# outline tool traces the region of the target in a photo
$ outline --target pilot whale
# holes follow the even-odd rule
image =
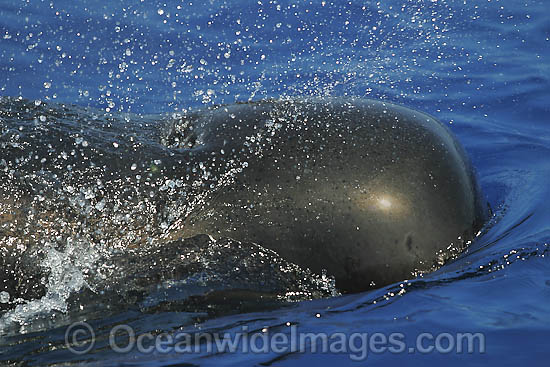
[[[14,293],[40,295],[29,291],[42,275],[29,276],[28,263],[36,260],[45,244],[61,249],[68,244],[86,241],[106,246],[138,248],[147,244],[166,244],[206,234],[214,239],[231,238],[230,244],[253,243],[276,252],[280,257],[314,273],[334,276],[339,291],[358,292],[410,278],[423,271],[430,271],[467,246],[487,218],[487,207],[467,154],[448,128],[427,114],[387,102],[357,98],[292,98],[221,105],[186,113],[181,117],[138,116],[119,118],[75,106],[42,104],[18,99],[2,99],[0,147],[0,241],[5,272],[0,277],[6,289],[20,289]],[[24,262],[13,255],[17,250],[28,254]]]
[[[362,99],[325,99],[266,101],[215,107],[189,116],[173,127],[166,139],[192,145],[183,149],[238,151],[246,162],[246,168],[236,176],[234,182],[221,188],[197,210],[187,217],[181,229],[181,236],[190,236],[201,233],[253,242],[274,250],[284,258],[318,273],[325,271],[335,277],[337,287],[344,292],[356,292],[410,278],[419,271],[432,269],[451,253],[460,252],[473,237],[487,217],[487,208],[471,164],[459,142],[445,126],[427,114],[386,102]],[[250,152],[245,149],[256,138],[261,148]]]

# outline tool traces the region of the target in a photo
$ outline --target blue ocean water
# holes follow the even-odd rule
[[[150,114],[180,112],[216,104],[285,96],[358,96],[394,102],[429,113],[450,127],[471,157],[495,216],[463,255],[430,275],[365,293],[295,303],[290,307],[211,318],[201,323],[189,324],[189,315],[172,310],[150,314],[134,310],[110,314],[107,309],[85,315],[55,316],[62,321],[40,324],[19,314],[23,327],[16,333],[4,332],[0,338],[0,362],[9,365],[129,365],[133,366],[226,365],[343,365],[363,363],[369,365],[422,365],[439,363],[449,365],[547,365],[547,336],[550,332],[550,268],[548,248],[550,241],[550,216],[546,207],[550,196],[550,130],[547,125],[550,112],[550,15],[544,1],[309,1],[212,1],[116,2],[24,1],[0,2],[0,95],[34,100],[67,103],[98,108],[110,113]],[[107,329],[123,321],[140,331],[210,331],[236,333],[245,325],[250,332],[290,334],[292,324],[302,333],[335,333],[402,334],[408,348],[422,332],[434,334],[482,333],[485,347],[484,352],[430,351],[378,351],[373,347],[360,363],[349,357],[358,351],[325,353],[308,351],[211,353],[141,352],[116,353],[107,347]],[[62,344],[67,325],[77,320],[88,322],[100,336],[94,349],[86,354],[73,354]]]

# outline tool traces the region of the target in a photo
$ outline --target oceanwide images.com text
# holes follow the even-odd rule
[[[250,330],[246,325],[226,333],[205,332],[136,333],[131,326],[123,324],[114,326],[107,335],[102,333],[101,338],[97,337],[91,325],[85,322],[71,324],[66,330],[65,337],[66,348],[73,353],[81,355],[89,352],[94,348],[97,339],[107,340],[109,346],[115,353],[126,353],[135,352],[143,354],[171,353],[194,354],[200,355],[216,353],[251,353],[258,354],[277,353],[310,353],[347,354],[352,361],[364,361],[370,353],[398,353],[421,354],[437,353],[446,354],[453,353],[462,354],[485,353],[485,337],[483,333],[462,332],[452,333],[444,332],[436,334],[432,333],[420,333],[411,338],[402,332],[384,333],[379,332],[367,333],[357,332],[351,333],[335,332],[331,333],[317,332],[301,332],[296,325],[288,323],[272,331],[268,328]]]

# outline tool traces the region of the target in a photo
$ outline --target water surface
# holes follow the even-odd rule
[[[19,194],[25,185],[42,183],[50,212],[68,203],[73,211],[60,210],[53,218],[40,209],[25,228],[15,226],[1,235],[31,240],[34,233],[44,245],[34,262],[4,265],[3,269],[16,269],[14,279],[31,279],[32,286],[16,285],[28,291],[20,301],[2,292],[0,358],[5,365],[65,365],[69,364],[159,366],[195,364],[261,365],[352,364],[351,353],[274,352],[262,353],[139,353],[118,354],[107,347],[110,328],[128,323],[138,332],[240,332],[245,325],[251,333],[291,333],[291,325],[306,333],[403,333],[408,347],[420,333],[483,333],[486,346],[485,353],[407,353],[369,353],[365,362],[373,365],[404,364],[545,365],[550,320],[547,309],[550,299],[548,248],[550,233],[548,209],[550,166],[549,94],[550,20],[544,1],[391,1],[379,2],[240,1],[180,2],[88,2],[50,1],[4,3],[0,5],[0,94],[3,114],[0,133],[8,134],[6,119],[19,119],[22,128],[54,135],[58,127],[74,131],[74,140],[61,142],[58,148],[67,154],[66,164],[73,166],[73,188],[55,186],[55,178],[37,175],[10,185]],[[122,246],[162,235],[180,208],[190,204],[176,182],[168,183],[160,196],[149,197],[132,182],[121,182],[111,191],[95,186],[103,196],[135,206],[102,207],[99,193],[84,190],[91,185],[78,172],[85,170],[95,182],[94,169],[78,159],[80,153],[94,156],[94,145],[108,152],[105,142],[119,141],[119,149],[132,150],[135,144],[152,144],[155,124],[196,109],[220,103],[306,95],[355,96],[387,100],[427,112],[449,126],[469,153],[495,216],[466,252],[434,273],[361,294],[338,296],[328,276],[314,276],[251,244],[236,250],[219,245],[218,252],[208,252],[210,238],[204,237],[149,256],[156,259],[170,258],[172,252],[191,249],[196,256],[183,271],[175,261],[152,266],[121,251],[119,258],[130,259],[124,273],[109,266],[113,253],[103,251],[108,241]],[[67,325],[85,319],[98,334],[94,350],[80,356],[69,351],[64,342]],[[234,297],[204,299],[204,289],[225,290],[242,282],[258,291],[266,288],[281,297],[263,298],[249,293]],[[36,165],[49,153],[38,135],[29,140],[29,151],[40,152]],[[69,227],[76,217],[106,224],[104,233],[89,233],[92,223]],[[162,213],[152,209],[162,194],[178,199]],[[94,135],[94,124],[114,125],[111,137]],[[121,162],[111,170],[118,178],[136,162]],[[245,272],[237,270],[230,257],[251,259]],[[135,159],[152,163],[164,148],[158,145],[149,156]],[[262,253],[272,266],[252,260]],[[18,146],[1,146],[5,155]],[[33,196],[35,208],[45,204]],[[51,222],[49,228],[40,224],[39,219]]]

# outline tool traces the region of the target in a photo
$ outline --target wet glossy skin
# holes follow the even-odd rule
[[[413,277],[416,270],[430,270],[451,254],[461,251],[486,218],[486,208],[468,160],[459,144],[445,127],[428,115],[399,106],[370,100],[325,98],[309,100],[265,101],[214,107],[189,114],[182,119],[168,121],[157,116],[111,116],[73,106],[38,106],[26,100],[0,99],[2,124],[0,168],[0,264],[5,271],[0,276],[0,284],[12,294],[23,294],[39,286],[29,269],[45,255],[40,251],[49,241],[62,248],[69,238],[78,238],[84,234],[94,242],[110,247],[170,246],[171,241],[202,234],[257,243],[276,252],[287,260],[318,273],[324,270],[335,277],[338,289],[350,292],[360,291]],[[37,117],[48,116],[42,124]]]
[[[236,181],[223,187],[185,221],[181,234],[185,237],[200,233],[258,243],[277,252],[286,259],[319,273],[325,268],[329,275],[334,275],[339,289],[351,292],[377,287],[411,277],[416,270],[428,270],[452,252],[460,251],[485,220],[485,207],[468,160],[457,141],[445,127],[428,115],[399,106],[370,100],[325,99],[312,101],[268,102],[223,106],[199,113],[184,120],[185,140],[192,149],[202,154],[206,151],[240,152],[249,166],[236,176]],[[259,151],[245,148],[256,130],[271,138],[261,140]]]

